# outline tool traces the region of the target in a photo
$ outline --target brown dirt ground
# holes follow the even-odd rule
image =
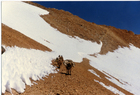
[[[51,74],[42,80],[38,81],[34,81],[39,85],[36,85],[36,84],[30,87],[31,86],[26,85],[26,87],[25,92],[21,94],[16,92],[15,90],[12,90],[13,94],[16,95],[113,95],[113,93],[102,86],[98,83],[94,81],[94,79],[104,83],[104,84],[113,86],[127,95],[131,95],[132,94],[114,84],[107,80],[105,77],[107,77],[106,75],[94,68],[89,65],[89,60],[87,59],[83,59],[83,62],[79,63],[76,63],[76,65],[73,69],[72,71],[72,75],[65,75],[65,71],[66,72],[64,67],[63,65],[58,74]],[[4,25],[2,25],[2,44],[6,45],[7,46],[12,46],[16,45],[17,46],[27,48],[31,48],[43,50],[51,50],[44,46],[27,37],[19,32],[12,29]],[[101,79],[89,72],[88,69],[93,69],[99,76],[100,74]],[[8,92],[6,92],[6,93],[2,95],[12,95]],[[37,45],[35,44],[39,44],[38,47],[34,47]],[[54,64],[53,62],[52,64]]]
[[[25,92],[21,94],[20,95],[114,95],[113,93],[102,86],[98,83],[94,81],[94,79],[104,83],[104,84],[113,86],[127,95],[132,95],[132,94],[125,90],[112,83],[104,77],[108,77],[93,67],[89,65],[89,60],[84,58],[82,63],[76,63],[76,65],[73,69],[72,71],[72,75],[65,75],[65,69],[63,65],[59,72],[55,74],[51,74],[48,76],[43,79],[45,80],[35,81],[38,85],[28,86],[27,84],[26,87]],[[112,51],[118,48],[119,44],[121,46],[127,46],[130,42],[134,44],[135,46],[140,47],[140,35],[136,35],[131,31],[124,30],[118,29],[114,27],[102,25],[97,25],[94,23],[88,22],[82,19],[77,16],[71,14],[71,13],[60,10],[48,8],[46,8],[40,5],[30,2],[26,2],[47,10],[50,12],[49,15],[41,16],[42,18],[52,26],[57,29],[63,33],[64,33],[71,36],[77,36],[86,40],[88,40],[99,43],[100,39],[103,43],[102,49],[100,53],[103,54],[107,53],[108,51]],[[15,46],[27,48],[32,48],[41,50],[46,51],[46,50],[51,52],[51,49],[48,48],[22,34],[15,30],[10,28],[5,25],[2,24],[2,45],[11,46]],[[99,75],[100,75],[101,79],[96,76],[88,71],[88,69],[92,69]],[[15,90],[12,90],[14,95],[19,95]],[[3,95],[11,95],[9,94],[11,93],[7,92]]]
[[[64,10],[59,10],[50,8],[46,9],[50,12],[49,15],[46,15],[40,16],[53,27],[56,28],[63,33],[64,33],[71,36],[77,36],[83,39],[92,41],[93,42],[97,42],[102,41],[103,45],[100,53],[102,54],[106,54],[109,51],[113,52],[112,51],[118,48],[118,46],[124,47],[129,46],[129,43],[131,43],[135,45],[135,46],[140,48],[140,35],[136,35],[129,31],[125,30],[118,29],[114,27],[101,25],[96,25],[95,23],[91,23],[86,21],[82,19],[77,16],[71,14],[71,13],[63,11]]]
[[[10,46],[16,46],[31,49],[29,48],[36,49],[37,49],[45,51],[50,51],[52,50],[47,47],[39,43],[28,37],[23,34],[22,34],[19,32],[3,24],[2,25],[2,45],[8,46],[12,47]]]
[[[107,76],[103,74],[103,73],[92,67],[88,64],[89,62],[89,60],[84,58],[82,62],[80,63],[76,63],[76,65],[72,70],[72,74],[70,75],[65,75],[66,71],[64,66],[61,67],[59,72],[56,74],[51,74],[42,79],[44,79],[45,80],[34,81],[38,84],[35,84],[32,86],[31,87],[27,85],[26,86],[25,92],[21,94],[18,93],[14,90],[12,90],[14,95],[114,95],[114,93],[113,93],[102,86],[98,83],[94,81],[94,79],[104,83],[104,84],[109,86],[110,85],[116,88],[121,91],[127,95],[132,95],[132,94],[114,84],[107,80],[105,77],[107,77]],[[92,69],[93,70],[99,75],[100,75],[101,79],[88,71],[88,69]],[[11,95],[9,94],[11,93],[7,92],[3,95]],[[53,62],[52,64],[54,64]]]
[[[35,6],[37,6],[48,11],[49,11],[49,15],[42,15],[41,17],[48,23],[53,27],[57,29],[61,32],[63,33],[75,37],[73,36],[77,36],[83,39],[92,41],[93,42],[97,42],[102,41],[103,45],[101,49],[100,55],[101,54],[105,54],[109,51],[113,52],[114,50],[118,48],[118,46],[125,47],[129,47],[130,42],[131,43],[135,46],[140,48],[140,35],[137,35],[135,34],[131,31],[123,30],[115,28],[115,27],[103,25],[98,25],[94,23],[88,22],[75,15],[74,15],[67,11],[62,10],[58,10],[54,8],[47,8],[35,3],[31,2],[25,2],[31,4]]]

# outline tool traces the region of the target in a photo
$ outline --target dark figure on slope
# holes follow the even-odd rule
[[[71,74],[72,67],[76,66],[75,65],[75,63],[71,60],[63,60],[63,56],[60,56],[60,55],[56,58],[55,63],[56,61],[59,69],[62,64],[63,63],[66,68],[66,74],[69,74],[67,75]]]
[[[4,47],[2,45],[1,47],[1,53],[2,55],[5,51]]]

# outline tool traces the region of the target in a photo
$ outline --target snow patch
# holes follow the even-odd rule
[[[139,77],[140,69],[140,57],[139,59],[140,53],[140,49],[132,45],[130,45],[130,48],[126,47],[122,48],[119,48],[113,52],[109,52],[105,55],[99,55],[95,58],[96,57],[88,58],[92,61],[90,61],[90,65],[96,68],[100,71],[101,71],[109,77],[108,79],[122,88],[136,95],[140,95],[140,75]],[[116,80],[117,78],[120,82],[119,82]],[[114,76],[116,79],[113,78]],[[106,74],[107,73],[109,74]]]
[[[97,74],[94,70],[90,69],[88,69],[88,71],[100,78],[101,78],[100,75]]]
[[[99,81],[94,79],[94,81],[99,83],[101,85],[114,93],[115,94],[124,95],[126,95],[117,89],[111,86],[106,86],[104,83],[100,82]]]
[[[11,88],[16,89],[19,93],[23,93],[25,88],[25,84],[29,85],[31,86],[32,84],[30,80],[30,78],[34,80],[34,81],[39,80],[48,75],[51,73],[56,73],[55,68],[51,65],[51,61],[56,55],[56,53],[50,52],[44,52],[39,50],[31,49],[20,48],[15,46],[16,47],[8,47],[7,46],[6,51],[2,56],[2,93],[6,92],[4,91],[6,90],[10,92],[11,92]]]

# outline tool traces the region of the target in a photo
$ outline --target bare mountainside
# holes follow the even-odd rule
[[[47,8],[35,3],[31,2],[25,2],[31,4],[44,9],[48,11],[49,11],[49,15],[42,15],[41,17],[48,23],[53,27],[57,29],[61,32],[63,33],[75,37],[73,36],[77,36],[83,39],[93,41],[91,42],[96,42],[100,43],[101,40],[103,44],[100,54],[105,54],[109,51],[112,51],[118,48],[118,46],[125,47],[127,46],[128,47],[131,42],[134,46],[135,46],[140,48],[140,35],[137,35],[135,34],[131,31],[123,30],[115,28],[115,27],[103,25],[98,25],[94,23],[88,22],[82,19],[77,16],[63,10],[59,10],[52,8]],[[8,40],[4,40],[4,37],[1,38],[3,39],[2,42],[4,44],[8,43],[11,47],[10,43],[5,42],[3,42]],[[5,26],[2,25],[2,31],[5,31]],[[5,33],[2,33],[3,37],[5,35]],[[18,44],[18,42],[17,41],[14,45]],[[29,44],[28,47],[29,49]],[[8,35],[10,35],[9,33]],[[22,43],[24,43],[23,41]],[[20,41],[19,42],[20,44]]]
[[[96,79],[108,86],[112,86],[116,88],[120,91],[127,95],[132,95],[131,93],[123,89],[106,79],[107,76],[93,67],[89,65],[89,60],[84,58],[82,62],[80,64],[76,62],[76,66],[72,71],[72,75],[70,76],[66,76],[65,73],[65,68],[63,67],[61,68],[59,73],[49,75],[48,78],[44,78],[44,80],[36,81],[37,85],[36,84],[30,87],[31,86],[26,85],[26,88],[24,93],[20,94],[21,95],[114,95],[114,93],[100,85],[99,83],[94,81]],[[36,6],[37,6],[46,10],[49,11],[49,15],[42,15],[41,17],[48,23],[53,27],[57,29],[61,32],[68,35],[73,36],[77,36],[83,39],[92,41],[100,43],[102,40],[103,44],[100,54],[104,54],[108,52],[108,51],[112,51],[118,48],[118,46],[123,46],[121,47],[127,46],[131,43],[135,46],[140,48],[140,35],[136,35],[131,31],[123,30],[115,28],[116,27],[102,25],[98,25],[94,23],[88,22],[68,12],[51,8],[46,8],[40,5],[36,4],[32,2],[25,2]],[[26,48],[32,48],[41,50],[46,51],[50,51],[52,50],[48,48],[30,38],[7,26],[2,24],[2,45],[9,46],[15,46]],[[91,69],[95,71],[101,78],[98,77],[88,71],[88,69]],[[16,95],[20,95],[14,90],[12,90],[13,94]],[[11,95],[9,94],[11,93],[7,92],[3,95]],[[116,79],[117,81],[121,83],[120,81]],[[52,63],[53,65],[53,60]]]
[[[16,46],[24,48],[26,48],[31,49],[29,48],[37,49],[45,51],[50,51],[52,50],[43,45],[39,43],[28,37],[23,34],[22,34],[19,32],[3,24],[2,25],[2,45],[9,46]]]
[[[140,35],[136,35],[131,31],[123,30],[115,28],[115,27],[103,25],[98,25],[94,23],[88,22],[82,19],[77,16],[72,14],[69,12],[63,10],[59,10],[52,8],[46,8],[38,4],[37,4],[30,2],[26,2],[31,4],[47,10],[48,12],[49,10],[49,15],[42,15],[41,17],[48,23],[53,27],[57,29],[61,32],[71,36],[77,36],[83,39],[88,40],[95,42],[95,41],[99,43],[99,41],[102,41],[103,43],[103,45],[100,53],[103,54],[107,53],[108,51],[112,51],[118,48],[118,46],[123,46],[121,47],[129,46],[130,42],[131,43],[135,46],[140,48]]]

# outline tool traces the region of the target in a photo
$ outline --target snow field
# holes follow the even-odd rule
[[[111,78],[107,78],[107,79],[121,87],[134,94],[135,95],[140,95],[140,77],[139,75],[140,71],[140,57],[139,59],[140,53],[140,49],[135,47],[136,46],[130,45],[130,48],[126,47],[122,48],[119,48],[113,52],[109,52],[105,55],[98,55],[97,58],[93,57],[88,59],[92,60],[90,61],[90,65],[96,68],[101,71],[105,74]],[[120,82],[113,78],[114,77],[118,79],[119,79]],[[112,75],[113,77],[111,77]]]
[[[6,51],[2,56],[2,91],[4,94],[5,90],[11,92],[11,88],[15,89],[16,90],[20,93],[23,93],[25,88],[25,84],[31,86],[32,84],[29,78],[33,79],[35,81],[41,79],[47,75],[49,75],[51,73],[56,73],[56,72],[54,69],[56,68],[51,65],[51,61],[56,55],[55,53],[51,52],[52,53],[45,51],[47,52],[39,51],[41,50],[29,49],[21,48],[14,46],[16,47],[8,47],[7,46]]]

